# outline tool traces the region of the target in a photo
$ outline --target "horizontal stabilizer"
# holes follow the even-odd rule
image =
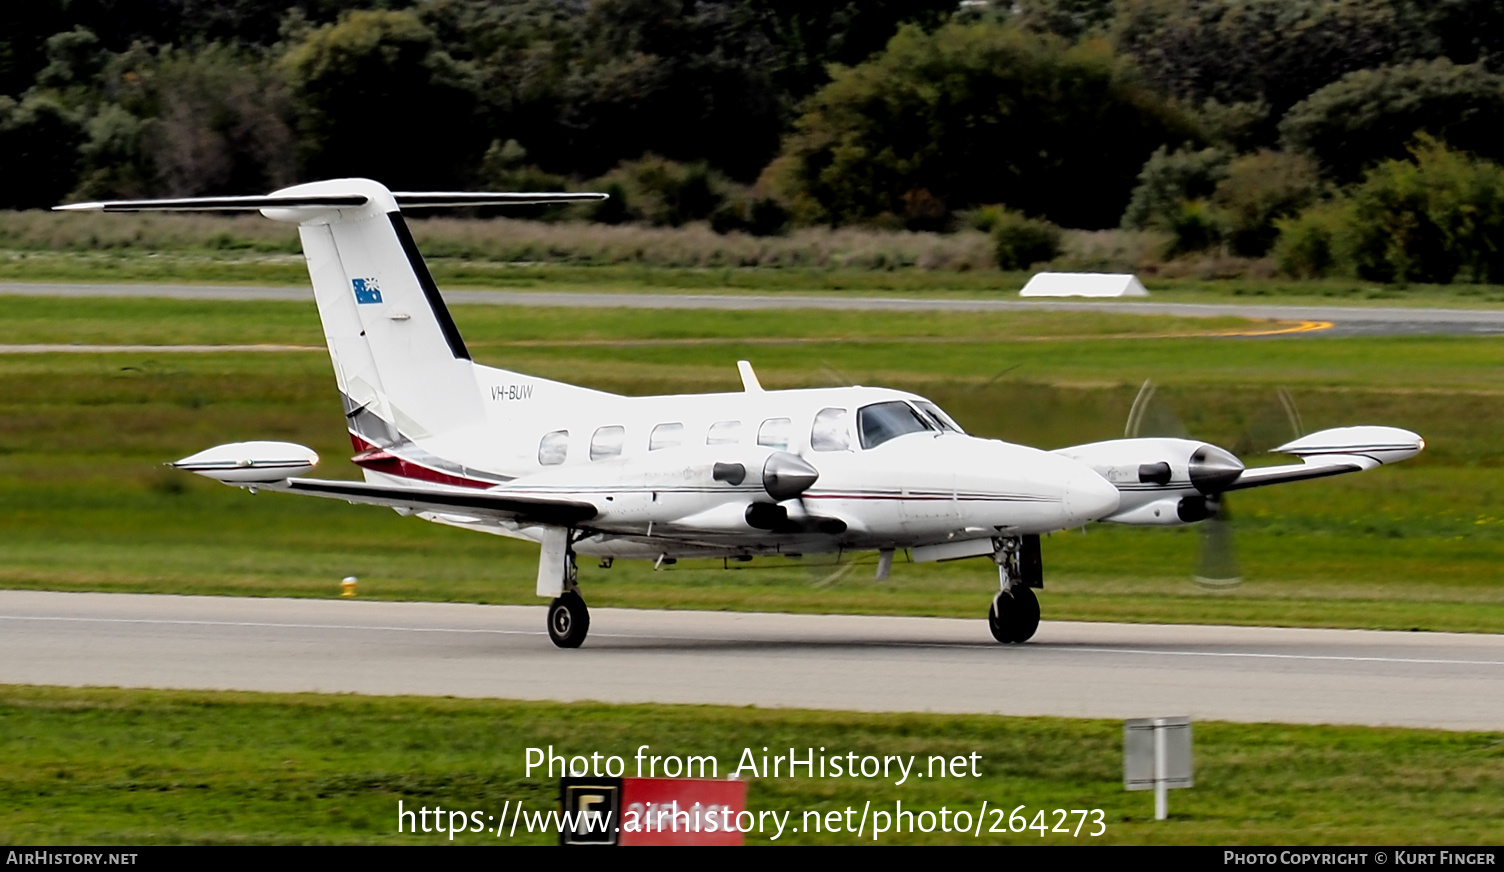
[[[351,195],[287,196],[267,195],[247,196],[89,202],[54,206],[54,211],[121,212],[156,211],[257,211],[269,208],[358,208],[369,203],[369,197],[362,194]]]
[[[393,192],[393,196],[401,208],[456,207],[494,205],[529,205],[597,201],[607,199],[609,195],[602,193],[578,192],[522,192],[502,193],[470,192]]]
[[[178,211],[255,211],[286,208],[307,209],[327,208],[348,209],[365,206],[371,200],[366,194],[328,194],[312,196],[273,195],[84,202],[53,207],[55,211],[103,212]],[[446,207],[528,205],[604,200],[609,196],[602,193],[552,192],[394,192],[392,196],[401,208],[439,208]]]
[[[475,516],[559,526],[571,526],[595,517],[599,513],[595,506],[583,502],[508,495],[502,492],[408,487],[362,482],[293,478],[275,489],[302,494],[342,499],[352,503],[380,505],[419,512],[451,512],[458,509]]]

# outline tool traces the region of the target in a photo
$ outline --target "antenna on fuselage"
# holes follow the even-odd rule
[[[744,360],[740,360],[737,365],[743,383],[744,391],[749,393],[762,392],[764,391],[749,361]]]

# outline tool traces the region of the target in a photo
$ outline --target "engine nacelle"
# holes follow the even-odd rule
[[[1106,441],[1062,449],[1055,452],[1088,465],[1124,493],[1125,498],[1136,492],[1192,491],[1207,494],[1219,493],[1235,483],[1245,468],[1242,462],[1228,451],[1204,442],[1174,438],[1132,438]],[[1144,504],[1140,502],[1123,508],[1131,510]]]
[[[1142,526],[1181,526],[1205,520],[1215,514],[1216,504],[1214,500],[1200,495],[1185,496],[1170,496],[1152,500],[1125,511],[1121,511],[1103,520],[1114,523]]]

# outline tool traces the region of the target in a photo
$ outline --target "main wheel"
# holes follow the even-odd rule
[[[1030,588],[1018,586],[997,594],[988,615],[989,629],[996,640],[1004,644],[1025,642],[1036,633],[1040,617],[1040,610],[1037,598]]]
[[[553,600],[549,608],[547,620],[548,632],[553,643],[560,648],[579,648],[587,636],[590,621],[588,610],[584,601],[577,593],[566,591],[563,595]]]

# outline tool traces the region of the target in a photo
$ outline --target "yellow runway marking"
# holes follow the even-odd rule
[[[1321,331],[1330,329],[1334,326],[1334,322],[1309,320],[1296,322],[1272,322],[1281,326],[1263,330],[1222,332],[1208,335],[1234,337],[1250,337],[1282,335]]]
[[[1265,327],[1217,331],[1193,331],[1170,333],[1130,333],[1074,335],[945,337],[941,336],[793,337],[690,337],[647,339],[599,339],[484,341],[466,343],[474,347],[618,347],[693,346],[713,344],[784,345],[827,343],[859,344],[910,343],[962,344],[969,343],[1028,342],[1151,339],[1220,338],[1258,337],[1297,334],[1332,329],[1334,322],[1311,321],[1269,321]]]

